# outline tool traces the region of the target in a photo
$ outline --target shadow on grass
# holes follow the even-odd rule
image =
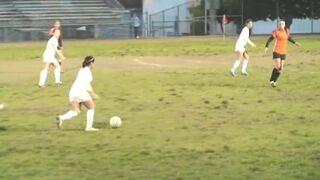
[[[3,131],[7,131],[7,128],[3,126],[0,126],[0,132]]]

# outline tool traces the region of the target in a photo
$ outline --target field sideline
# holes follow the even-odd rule
[[[0,103],[6,103],[6,108],[0,111],[0,179],[320,179],[320,153],[320,72],[320,36],[293,36],[302,46],[298,48],[290,44],[287,65],[284,73],[280,78],[277,88],[271,88],[268,83],[273,64],[271,57],[271,47],[268,53],[264,55],[264,44],[267,37],[252,37],[258,48],[248,48],[252,60],[249,66],[249,76],[233,78],[227,73],[235,59],[234,46],[235,37],[229,37],[224,41],[219,37],[195,37],[141,40],[71,41],[64,41],[66,60],[62,76],[63,86],[55,87],[53,81],[53,72],[49,74],[48,87],[41,89],[36,86],[42,66],[41,56],[46,42],[0,43]],[[83,131],[85,124],[85,110],[77,117],[65,123],[63,131],[55,128],[55,116],[69,109],[67,94],[85,55],[96,55],[93,86],[100,98],[96,102],[96,115],[95,126],[101,129],[98,133],[87,133]],[[108,119],[115,115],[121,116],[124,125],[119,129],[111,129],[108,125]]]

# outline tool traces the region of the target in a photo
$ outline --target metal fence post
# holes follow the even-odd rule
[[[177,28],[176,26],[176,32],[177,30],[176,35],[178,35],[180,34],[180,29],[179,31],[180,27],[180,6],[178,6],[177,9],[177,13],[176,22],[177,20],[176,24]]]
[[[145,29],[144,28],[145,37],[148,37],[149,35],[149,18],[148,11],[145,12],[145,18],[144,27]]]
[[[204,0],[204,35],[207,35],[207,24],[208,20],[207,15],[208,17],[207,4],[207,0]]]
[[[314,33],[314,4],[313,0],[311,0],[311,33]]]
[[[165,36],[165,11],[162,11],[162,24],[163,36]]]

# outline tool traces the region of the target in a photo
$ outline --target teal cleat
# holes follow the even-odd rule
[[[231,76],[235,77],[236,75],[236,74],[235,70],[231,69],[230,72]]]
[[[248,72],[245,71],[245,72],[240,73],[244,76],[248,76],[249,75]]]

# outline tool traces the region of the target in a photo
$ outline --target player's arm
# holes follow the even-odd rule
[[[58,49],[61,50],[62,50],[63,46],[62,43],[62,39],[61,35],[58,39]]]
[[[296,45],[296,46],[300,46],[300,43],[297,42],[293,40],[291,36],[289,36],[288,39],[288,41]]]
[[[98,96],[94,91],[91,85],[92,84],[89,84],[88,89],[89,90],[87,90],[90,95],[94,100],[99,98],[98,97]]]
[[[58,46],[53,43],[51,45],[55,50],[56,54],[57,53],[60,58],[58,59],[65,60],[65,58],[61,50],[58,49]]]
[[[268,39],[265,45],[265,52],[267,52],[269,45],[274,39],[274,37],[272,34]]]
[[[243,37],[246,41],[246,42],[252,46],[252,47],[256,47],[256,45],[251,41],[249,37],[250,37],[250,32],[251,31],[247,30],[240,33],[242,34],[239,36],[243,36]]]
[[[49,37],[53,36],[54,32],[54,28],[51,28],[48,32]]]
[[[57,49],[56,48],[56,53],[57,53],[61,60],[65,60],[65,58],[61,50]]]
[[[247,42],[253,47],[256,47],[256,45],[248,38]]]

